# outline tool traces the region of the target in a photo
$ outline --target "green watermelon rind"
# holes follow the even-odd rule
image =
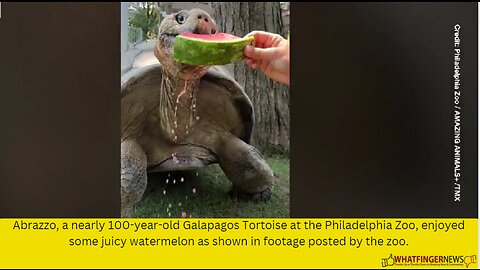
[[[245,46],[253,43],[254,37],[252,36],[232,41],[210,41],[180,36],[177,35],[174,48],[174,59],[181,63],[191,65],[203,65],[207,66],[218,65],[225,65],[244,59],[244,55],[243,51]]]

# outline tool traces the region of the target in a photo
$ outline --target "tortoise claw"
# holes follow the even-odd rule
[[[267,202],[271,199],[273,191],[273,187],[270,187],[263,191],[258,193],[253,193],[253,194],[241,192],[239,191],[234,187],[233,187],[229,194],[230,198],[234,201],[238,201],[247,202],[251,201],[255,203],[263,202]]]

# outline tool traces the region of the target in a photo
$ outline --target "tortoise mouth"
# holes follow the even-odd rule
[[[159,39],[169,39],[173,43],[175,42],[175,38],[179,35],[185,33],[202,34],[215,34],[216,32],[216,30],[211,28],[210,33],[204,33],[207,31],[203,29],[202,29],[198,26],[191,30],[183,31],[182,33],[178,34],[179,33],[174,34],[170,33],[160,33],[159,35]]]
[[[162,65],[164,70],[168,71],[168,73],[173,74],[177,77],[193,79],[199,78],[205,74],[208,68],[207,66],[195,66],[182,63],[175,61],[173,57],[175,44],[177,36],[184,33],[203,34],[213,34],[217,32],[216,25],[207,24],[200,22],[194,27],[186,27],[178,31],[177,33],[167,32],[160,33],[157,43],[156,49],[156,54],[157,58]]]
[[[206,71],[207,66],[198,66],[190,65],[182,63],[175,61],[173,57],[176,38],[179,34],[165,33],[161,33],[157,41],[156,52],[157,58],[164,68],[168,73],[175,74],[176,77],[195,78],[201,77]],[[195,29],[187,31],[182,32],[182,34],[186,32],[196,34],[204,32],[197,27]]]
[[[160,33],[159,36],[159,40],[164,40],[169,42],[165,42],[164,47],[163,46],[161,47],[166,49],[169,48],[173,48],[175,41],[176,37],[181,34],[185,33],[202,34],[213,34],[217,33],[216,26],[212,27],[208,27],[200,25],[198,25],[192,29],[188,29],[188,28],[181,31],[181,33]]]

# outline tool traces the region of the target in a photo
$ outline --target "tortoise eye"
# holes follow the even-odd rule
[[[176,19],[177,23],[182,24],[184,23],[185,19],[182,15],[178,14],[175,16],[175,21]]]

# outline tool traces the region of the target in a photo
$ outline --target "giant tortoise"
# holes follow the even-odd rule
[[[122,218],[132,216],[134,205],[140,201],[147,186],[147,172],[190,170],[218,163],[228,179],[233,183],[232,193],[234,197],[248,198],[257,201],[267,201],[271,197],[274,174],[257,149],[250,145],[254,121],[253,105],[244,90],[222,66],[194,66],[177,63],[172,56],[176,36],[184,32],[190,32],[200,34],[209,34],[217,32],[215,23],[209,14],[200,9],[184,10],[168,16],[160,23],[158,39],[154,51],[159,63],[130,72],[122,76],[121,93],[121,211]]]

